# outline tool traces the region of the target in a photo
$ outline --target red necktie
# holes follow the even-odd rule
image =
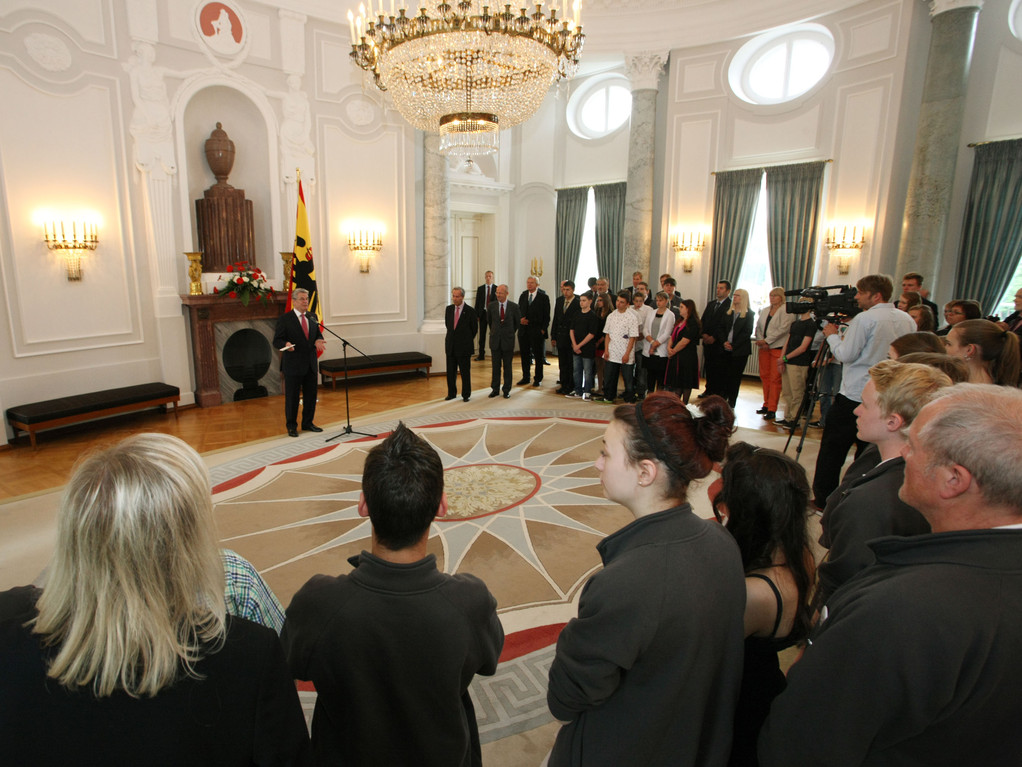
[[[460,319],[461,307],[457,305],[454,318],[454,328],[456,328],[459,320]]]
[[[301,317],[301,321],[303,332],[307,340],[309,337],[309,328],[306,316],[303,314]]]
[[[505,319],[505,307],[503,303],[500,306],[500,317],[501,323],[503,323]]]

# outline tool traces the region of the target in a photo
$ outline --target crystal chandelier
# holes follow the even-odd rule
[[[516,16],[509,4],[493,15],[482,0],[461,0],[455,7],[442,0],[431,14],[421,6],[418,15],[408,16],[403,0],[395,15],[395,0],[391,0],[388,16],[381,0],[369,0],[368,11],[360,4],[358,16],[348,13],[352,42],[351,57],[360,68],[372,73],[377,88],[390,93],[399,112],[417,129],[440,134],[442,154],[464,156],[490,154],[497,151],[499,130],[518,125],[536,113],[551,84],[561,78],[570,79],[576,72],[584,40],[580,16],[580,0],[574,0],[571,19],[566,11],[569,0],[551,0],[545,14],[542,2],[537,2],[531,15],[523,7]],[[558,17],[558,3],[563,4],[563,17]]]

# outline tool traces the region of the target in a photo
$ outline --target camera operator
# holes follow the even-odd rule
[[[866,275],[857,282],[855,300],[862,312],[851,319],[843,336],[839,335],[839,326],[832,321],[823,326],[823,332],[835,359],[843,365],[842,386],[827,416],[821,441],[813,483],[815,503],[822,510],[829,495],[838,485],[842,466],[853,443],[857,446],[857,454],[865,445],[857,436],[855,409],[860,403],[862,392],[869,378],[869,368],[887,356],[889,345],[899,336],[915,331],[915,322],[908,314],[897,309],[890,302],[893,291],[893,280],[885,274]]]

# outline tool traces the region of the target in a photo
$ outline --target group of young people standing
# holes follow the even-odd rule
[[[606,280],[597,281],[595,288],[576,296],[574,282],[566,279],[561,286],[562,298],[557,302],[551,336],[560,359],[561,385],[557,392],[569,397],[611,404],[617,399],[619,380],[623,383],[624,402],[634,402],[652,391],[667,389],[682,394],[687,402],[691,389],[698,386],[698,360],[696,351],[700,329],[698,313],[693,302],[682,300],[668,274],[662,282],[667,289],[652,295],[640,272],[633,274],[633,286],[612,296],[606,289]]]

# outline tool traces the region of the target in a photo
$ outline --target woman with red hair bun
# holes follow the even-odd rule
[[[552,714],[563,722],[548,764],[726,766],[731,745],[733,715],[742,673],[744,629],[745,583],[740,553],[734,540],[720,524],[696,517],[686,499],[690,482],[706,477],[725,454],[734,426],[734,414],[722,397],[710,396],[698,404],[702,415],[694,416],[675,394],[661,391],[648,395],[643,402],[616,407],[596,463],[606,497],[626,507],[636,519],[598,544],[604,567],[584,585],[576,617],[563,628],[549,674],[548,703]]]

